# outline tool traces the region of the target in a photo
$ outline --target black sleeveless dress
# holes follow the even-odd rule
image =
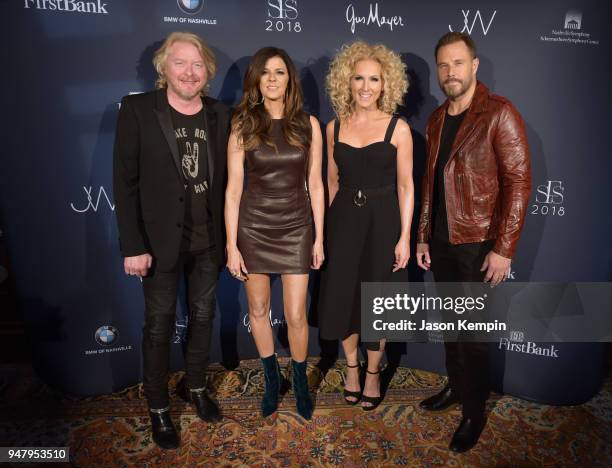
[[[237,243],[249,273],[286,273],[297,274],[308,273],[310,269],[312,249],[312,216],[310,200],[307,187],[308,153],[288,144],[282,132],[282,119],[273,119],[271,123],[270,134],[276,148],[263,143],[257,148],[245,153],[245,173],[247,177],[247,187],[243,192],[240,204]]]
[[[395,259],[394,250],[401,232],[401,223],[396,184],[397,175],[396,148],[390,142],[398,117],[393,117],[388,126],[384,140],[359,148],[338,141],[339,121],[334,122],[334,158],[339,171],[339,190],[327,212],[326,235],[326,264],[321,274],[320,292],[318,306],[318,318],[321,338],[329,340],[336,339],[342,340],[355,333],[360,334],[360,282],[374,282],[407,281],[407,274],[404,269],[392,274]],[[379,350],[379,343],[364,343],[368,349]]]

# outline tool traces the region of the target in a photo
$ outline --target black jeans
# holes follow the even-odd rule
[[[143,385],[146,398],[150,408],[160,409],[169,406],[168,383],[170,343],[174,329],[178,290],[181,278],[184,274],[186,279],[189,313],[185,358],[187,387],[193,389],[205,387],[205,370],[208,363],[213,321],[216,304],[216,290],[218,275],[214,248],[199,252],[181,254],[174,268],[169,271],[157,271],[153,268],[147,277],[143,278],[143,286],[145,302],[145,317],[142,346],[143,358]]]
[[[489,393],[489,378],[488,343],[474,342],[445,342],[446,365],[450,387],[454,393],[458,395],[462,405],[464,417],[477,417],[482,416]],[[485,257],[493,247],[495,241],[488,241],[476,243],[453,245],[446,241],[434,238],[430,247],[431,253],[432,269],[436,282],[482,282],[486,272],[480,272]],[[455,290],[453,293],[462,293]]]

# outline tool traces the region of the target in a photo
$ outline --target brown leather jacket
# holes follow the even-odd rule
[[[530,157],[523,119],[508,99],[490,93],[486,86],[478,81],[471,105],[457,133],[444,173],[447,212],[450,243],[455,244],[478,242],[490,239],[496,239],[493,251],[505,257],[513,257],[526,214],[531,188],[531,176]],[[442,128],[448,105],[448,100],[431,115],[426,129],[427,151],[426,167],[422,187],[422,201],[417,242],[428,243],[431,237],[433,186]]]

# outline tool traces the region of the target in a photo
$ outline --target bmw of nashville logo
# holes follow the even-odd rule
[[[116,341],[118,337],[118,333],[117,329],[112,326],[103,326],[98,328],[95,334],[95,339],[97,343],[103,346],[110,346]]]
[[[197,13],[202,9],[203,5],[203,0],[177,0],[178,7],[186,14],[192,14],[192,15]]]

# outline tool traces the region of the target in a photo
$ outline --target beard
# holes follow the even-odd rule
[[[474,80],[470,77],[464,81],[457,79],[446,80],[444,83],[440,83],[441,89],[446,96],[451,99],[455,99],[465,94],[471,86]],[[453,85],[458,82],[459,86]]]
[[[190,100],[200,96],[205,86],[205,82],[201,82],[199,86],[195,87],[192,89],[186,89],[175,85],[174,83],[168,82],[167,86],[177,95],[183,99]]]

